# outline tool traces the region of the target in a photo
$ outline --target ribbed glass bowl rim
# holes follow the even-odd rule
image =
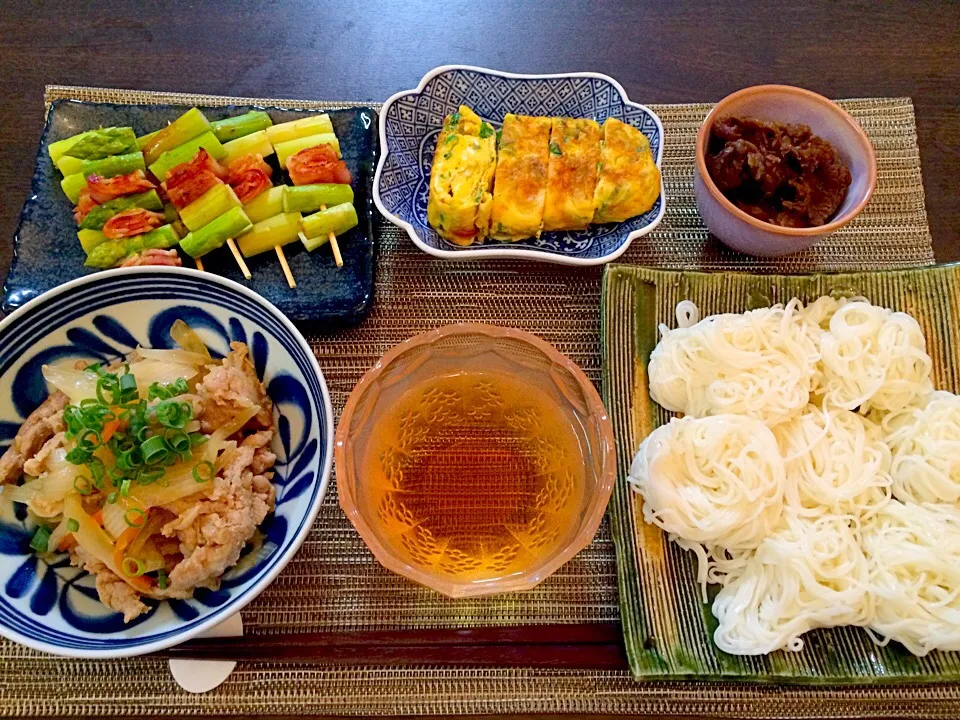
[[[393,347],[364,375],[351,392],[340,418],[335,437],[334,452],[339,500],[341,507],[367,546],[382,565],[393,572],[453,598],[473,597],[532,589],[590,544],[598,529],[611,496],[616,477],[616,453],[612,423],[597,389],[579,366],[541,338],[522,330],[479,323],[457,323],[438,328],[410,338]],[[411,350],[456,335],[483,335],[493,339],[510,339],[527,344],[544,354],[554,364],[569,372],[584,393],[589,416],[596,419],[603,455],[601,472],[590,498],[579,531],[564,549],[536,568],[521,576],[481,583],[459,583],[445,580],[403,561],[378,539],[360,510],[352,489],[353,478],[347,478],[347,441],[354,414],[365,392],[393,362]]]

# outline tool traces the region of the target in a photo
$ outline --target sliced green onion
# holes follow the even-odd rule
[[[191,441],[187,433],[181,430],[168,429],[164,434],[164,439],[167,445],[173,452],[180,453],[188,452],[191,448]]]
[[[148,400],[160,399],[162,400],[169,399],[171,395],[169,390],[158,382],[154,382],[149,386],[148,393]]]
[[[202,433],[198,432],[194,432],[189,435],[191,446],[192,449],[207,442],[209,438]]]
[[[130,449],[122,452],[116,457],[116,467],[125,470],[132,470],[141,467],[144,463],[143,453],[139,447],[135,446]]]
[[[162,436],[152,436],[141,443],[140,450],[144,464],[151,465],[160,462],[171,453],[165,438]]]
[[[48,551],[48,545],[51,532],[47,527],[40,525],[37,529],[30,543],[30,547],[37,552],[44,553]]]
[[[118,404],[121,400],[120,395],[120,384],[119,380],[115,374],[104,374],[97,380],[96,391],[97,399],[104,405]],[[110,394],[110,398],[105,397],[108,392]]]
[[[188,393],[189,387],[187,380],[181,377],[176,380],[171,384],[170,389],[173,396]]]
[[[88,495],[93,493],[94,486],[90,479],[83,475],[77,475],[74,480],[73,486],[76,492],[82,495]]]
[[[79,522],[73,518],[69,518],[66,522],[68,531],[73,532],[77,532],[79,529]]]
[[[100,433],[92,429],[87,429],[77,438],[78,446],[90,450],[96,449],[98,447],[102,444],[102,439]]]
[[[67,436],[72,437],[82,431],[84,426],[80,409],[76,406],[72,405],[68,405],[63,412],[62,419],[66,427]]]
[[[161,467],[161,468],[152,467],[154,468],[145,469],[140,472],[137,479],[142,484],[150,484],[161,478],[165,474],[165,470]]]
[[[139,398],[135,376],[129,373],[129,366],[127,366],[127,373],[121,376],[119,382],[120,402],[128,402]]]
[[[147,518],[145,512],[138,508],[132,507],[134,508],[128,508],[124,515],[124,519],[128,526],[135,528],[142,528],[146,523]]]
[[[88,463],[92,459],[92,454],[88,448],[76,447],[67,452],[65,459],[72,464],[80,465]]]
[[[129,577],[138,577],[144,574],[144,565],[139,559],[131,557],[125,557],[121,567],[122,571]]]
[[[154,410],[154,415],[157,422],[161,425],[168,428],[181,429],[189,422],[192,416],[192,406],[186,402],[179,403],[172,400],[168,400],[157,405]]]
[[[121,497],[128,497],[130,488],[131,481],[128,477],[121,482],[119,491]]]
[[[208,461],[202,461],[193,468],[192,474],[196,482],[201,483],[212,480],[215,475],[215,468],[212,462]]]
[[[103,486],[103,480],[106,475],[106,468],[103,462],[98,458],[92,457],[87,464],[93,479],[93,485],[99,488]]]
[[[86,371],[91,371],[98,374],[101,372],[103,363],[99,362],[95,362],[90,364],[83,369]]]
[[[161,569],[157,571],[157,578],[158,586],[160,590],[165,590],[168,585],[168,577],[165,570]]]
[[[107,503],[111,504],[115,504],[118,499],[118,493],[115,491],[108,493],[106,500]]]

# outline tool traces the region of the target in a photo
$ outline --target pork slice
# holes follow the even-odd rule
[[[57,433],[65,429],[61,414],[68,403],[67,395],[57,390],[31,413],[23,423],[10,445],[0,459],[0,484],[16,482],[23,473],[25,463],[39,453],[47,441]]]
[[[275,491],[268,468],[273,466],[275,456],[267,449],[272,438],[273,430],[259,432],[243,441],[240,445],[227,447],[223,455],[223,468],[216,478],[209,497],[198,500],[189,507],[180,507],[178,518],[166,524],[161,531],[166,537],[178,537],[183,558],[169,574],[171,591],[188,591],[198,587],[217,588],[223,573],[237,562],[244,547],[255,534],[257,527],[274,508]]]
[[[70,550],[71,564],[81,567],[95,576],[97,592],[101,602],[108,607],[123,614],[125,622],[129,622],[150,609],[141,600],[141,596],[135,589],[125,582],[101,562],[87,553],[79,546],[75,546]]]
[[[241,411],[258,405],[260,409],[256,415],[248,424],[248,428],[269,429],[273,424],[272,404],[247,355],[247,347],[244,343],[233,342],[229,353],[220,364],[212,365],[197,389],[202,405],[202,412],[199,417],[202,432],[211,433],[231,420]]]

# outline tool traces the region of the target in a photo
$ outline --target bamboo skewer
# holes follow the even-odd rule
[[[247,266],[233,238],[228,238],[226,242],[230,249],[245,279],[250,280],[252,279],[252,275]]]
[[[276,245],[274,248],[278,257],[280,264],[289,287],[292,289],[296,289],[296,282],[291,271],[282,246]]]
[[[343,266],[343,261],[342,257],[335,233],[331,231],[328,237],[336,264],[338,268]],[[327,209],[325,204],[321,205],[320,210],[323,211]]]

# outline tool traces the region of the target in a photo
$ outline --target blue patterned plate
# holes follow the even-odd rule
[[[92,577],[69,564],[66,554],[44,562],[28,548],[35,529],[22,504],[0,501],[0,635],[42,651],[77,657],[123,657],[152,652],[187,640],[236,612],[257,596],[279,573],[304,540],[319,509],[331,472],[333,421],[328,391],[312,351],[295,327],[276,308],[245,287],[216,275],[181,268],[131,268],[107,271],[71,281],[27,303],[0,323],[0,429],[3,444],[8,445],[26,416],[48,396],[41,372],[41,365],[77,359],[100,361],[115,359],[139,345],[160,348],[171,347],[169,328],[180,317],[194,327],[215,354],[225,355],[230,341],[247,342],[255,366],[275,404],[278,430],[272,448],[278,455],[274,482],[277,487],[276,510],[261,526],[265,541],[260,549],[248,553],[225,575],[219,591],[199,590],[191,601],[149,602],[151,611],[125,626],[121,615],[100,604]]]
[[[645,106],[630,102],[621,85],[606,75],[588,72],[551,75],[518,75],[472,66],[441,66],[426,74],[416,89],[398,93],[387,100],[380,112],[380,142],[382,151],[374,181],[374,200],[379,210],[393,223],[406,230],[415,244],[429,254],[450,259],[523,257],[570,265],[598,265],[618,258],[634,239],[652,231],[664,216],[665,204],[662,180],[660,196],[651,211],[621,223],[592,225],[585,231],[543,233],[540,238],[513,243],[487,240],[484,244],[462,248],[441,238],[426,221],[430,171],[437,139],[444,117],[466,103],[484,119],[499,128],[507,112],[539,116],[564,116],[594,119],[601,123],[612,116],[640,129],[648,137],[657,166],[662,166],[663,128],[659,117]]]
[[[352,175],[359,225],[344,235],[340,243],[345,266],[337,268],[328,247],[308,253],[299,242],[286,246],[285,252],[298,287],[290,290],[274,252],[263,253],[247,260],[253,280],[245,281],[228,248],[221,248],[203,258],[206,271],[238,281],[260,294],[296,322],[334,321],[350,323],[362,320],[372,303],[377,226],[371,195],[372,178],[377,155],[376,114],[370,107],[327,111],[340,141],[344,160]],[[14,257],[4,285],[3,310],[9,312],[42,293],[72,279],[97,272],[83,266],[85,255],[77,239],[72,207],[60,188],[61,175],[51,162],[47,149],[50,143],[91,128],[103,126],[130,126],[140,135],[165,126],[184,112],[184,105],[134,105],[57,101],[51,106],[41,138],[31,193],[21,212],[14,242]],[[264,108],[276,124],[313,115],[317,112],[245,105],[201,108],[210,121]],[[274,178],[279,172],[275,155],[268,159],[274,166]],[[193,262],[184,256],[189,267]]]

